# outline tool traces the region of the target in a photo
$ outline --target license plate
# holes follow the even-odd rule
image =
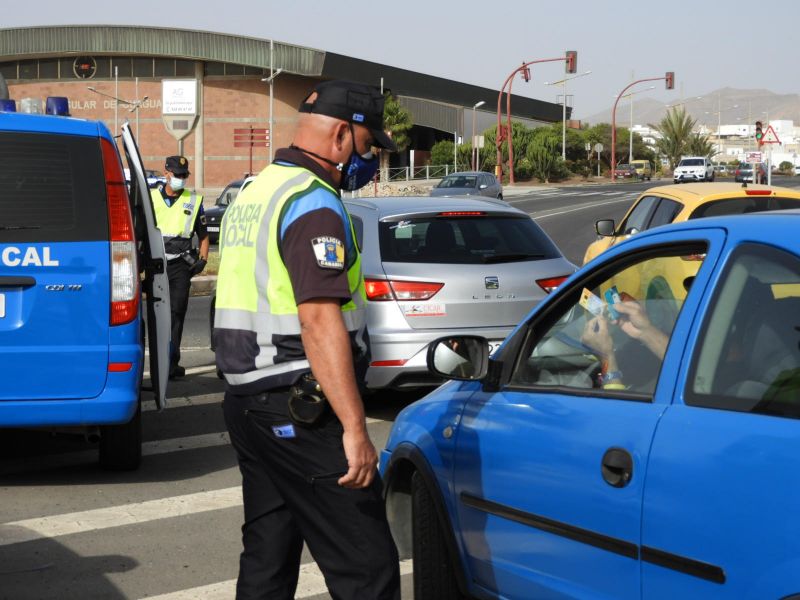
[[[212,232],[217,233],[220,231],[220,227],[218,226],[208,226],[207,229],[208,232]]]
[[[489,342],[488,340],[489,347],[489,351],[490,355],[494,353],[500,346],[503,342],[503,340],[490,340]]]
[[[0,318],[4,318],[5,316],[5,296],[4,294],[0,294]]]

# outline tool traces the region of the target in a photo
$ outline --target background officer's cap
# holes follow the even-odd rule
[[[383,123],[384,98],[377,87],[341,80],[335,80],[319,83],[300,106],[299,112],[326,115],[349,122],[360,124],[368,128],[374,137],[376,146],[387,149],[393,152],[397,150],[396,145],[384,131]],[[307,101],[315,92],[317,96],[313,102]]]
[[[165,166],[165,170],[169,171],[177,176],[186,175],[190,175],[189,166],[189,162],[185,157],[176,155],[174,156],[170,156],[166,158]]]

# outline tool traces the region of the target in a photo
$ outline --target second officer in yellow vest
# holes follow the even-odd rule
[[[151,190],[151,196],[157,224],[164,238],[170,294],[171,312],[171,345],[169,378],[173,379],[184,376],[185,370],[179,363],[183,325],[187,309],[192,277],[204,269],[208,258],[209,241],[202,204],[203,197],[185,188],[185,183],[190,174],[188,160],[182,156],[169,156],[165,163],[165,174],[166,182]],[[192,238],[196,234],[199,241],[199,252],[192,248]]]
[[[368,361],[364,284],[354,228],[338,190],[354,190],[368,183],[378,168],[372,145],[394,150],[392,141],[383,131],[383,95],[373,87],[342,81],[321,82],[302,104],[293,145],[277,151],[274,163],[268,166],[225,213],[220,234],[221,262],[218,276],[214,338],[218,365],[226,380],[224,414],[243,478],[245,524],[236,599],[294,599],[304,541],[322,571],[332,597],[342,599],[399,600],[399,574],[397,553],[387,523],[377,471],[377,453],[369,438],[354,366]]]

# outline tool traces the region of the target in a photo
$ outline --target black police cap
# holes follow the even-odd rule
[[[360,124],[368,128],[372,134],[375,141],[375,145],[393,152],[397,150],[396,145],[383,129],[383,113],[385,100],[379,89],[373,86],[342,80],[334,80],[319,83],[300,106],[299,112],[326,115],[349,122]],[[309,103],[309,98],[316,92],[316,99]]]
[[[167,157],[165,163],[165,170],[169,171],[177,176],[186,175],[190,175],[189,166],[189,161],[183,156],[176,155]]]

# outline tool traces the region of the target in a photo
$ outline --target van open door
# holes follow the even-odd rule
[[[150,360],[150,373],[156,403],[159,410],[166,406],[166,392],[169,370],[169,352],[171,332],[170,298],[163,238],[156,224],[152,203],[143,165],[136,141],[130,130],[129,123],[122,125],[122,136],[127,165],[130,170],[130,194],[135,231],[140,247],[140,256],[142,260],[140,267],[144,272],[143,291],[146,296],[147,335]]]

